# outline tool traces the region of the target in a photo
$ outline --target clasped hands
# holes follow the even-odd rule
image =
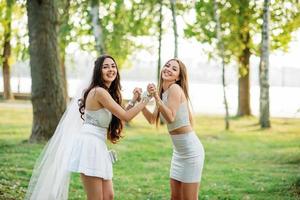
[[[140,102],[142,100],[143,102],[143,99],[148,101],[151,100],[152,97],[156,98],[155,99],[159,98],[159,96],[157,90],[156,85],[152,83],[151,83],[147,85],[147,92],[146,90],[143,94],[142,88],[136,87],[135,89],[134,87],[133,93],[133,97],[131,101],[131,102],[135,103],[136,101]]]

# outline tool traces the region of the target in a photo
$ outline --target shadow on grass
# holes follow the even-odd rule
[[[259,122],[255,122],[257,123],[245,124],[242,126],[246,128],[251,127],[259,127],[256,129],[261,130],[265,130],[261,128],[260,129],[260,125]]]
[[[251,115],[249,116],[240,116],[234,115],[236,116],[231,116],[230,115],[229,120],[234,120],[232,121],[243,119],[252,119],[255,117]]]
[[[271,128],[264,128],[258,127],[256,128],[248,131],[253,132],[262,132],[260,133],[265,132],[266,133],[271,132]]]
[[[291,187],[292,192],[296,195],[297,199],[300,199],[300,176]]]
[[[300,167],[300,158],[296,158],[298,159],[289,160],[286,162],[284,163],[287,164],[292,164],[299,165]],[[300,183],[300,182],[299,181],[299,183]]]

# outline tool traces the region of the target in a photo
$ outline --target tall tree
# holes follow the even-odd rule
[[[0,43],[3,45],[0,45],[0,53],[1,51],[0,61],[3,72],[4,84],[4,96],[9,96],[12,92],[10,86],[10,79],[13,74],[11,73],[13,66],[16,61],[24,61],[28,59],[28,40],[27,23],[24,23],[24,19],[27,15],[26,14],[26,9],[25,2],[12,0],[6,1],[1,0],[0,3]],[[18,24],[18,26],[12,26],[11,23]],[[20,69],[16,68],[15,69],[19,76],[18,70]],[[18,86],[18,92],[19,90],[19,84]],[[8,87],[8,83],[9,85],[9,90]]]
[[[176,0],[170,0],[171,7],[172,17],[173,26],[174,38],[174,57],[178,57],[178,33],[177,28],[176,13]]]
[[[11,56],[11,43],[10,45],[11,38],[11,34],[12,30],[11,26],[12,16],[12,11],[14,3],[15,3],[14,0],[6,0],[6,5],[5,12],[4,21],[2,22],[4,27],[4,33],[3,52],[2,56],[3,72],[3,87],[4,85],[3,98],[6,99],[14,99],[13,94],[11,88],[10,80],[11,74],[10,58]]]
[[[219,57],[221,58],[222,64],[222,80],[223,92],[223,96],[225,111],[225,129],[228,130],[229,130],[230,126],[229,122],[229,118],[228,103],[226,93],[226,89],[225,70],[225,61],[224,52],[225,50],[222,38],[220,19],[218,8],[217,0],[214,0],[214,19],[215,17],[216,26],[215,28],[218,46],[218,49],[217,49]]]
[[[59,49],[60,63],[62,74],[62,80],[63,84],[62,87],[64,94],[67,103],[69,99],[68,94],[68,93],[67,72],[65,63],[66,57],[66,48],[70,42],[71,40],[70,32],[72,28],[72,27],[69,22],[70,13],[69,12],[71,0],[63,0],[59,2],[58,6],[59,10],[58,19],[59,23],[58,40]]]
[[[66,107],[65,97],[62,88],[62,78],[59,60],[57,40],[58,29],[57,12],[57,6],[54,0],[31,0],[27,2],[28,25],[29,33],[29,42],[30,62],[32,82],[32,94],[33,116],[33,121],[32,132],[30,137],[30,141],[37,141],[47,139],[51,137]]]
[[[103,35],[102,26],[99,15],[100,0],[91,0],[91,4],[90,13],[91,17],[93,34],[95,39],[95,48],[97,52],[98,55],[104,54],[105,50],[103,40]]]
[[[252,54],[259,55],[259,44],[253,41],[253,37],[257,36],[257,33],[261,32],[261,2],[253,0],[231,0],[227,1],[217,1],[221,16],[220,20],[221,26],[221,30],[224,34],[223,39],[225,50],[224,54],[226,63],[236,61],[238,64],[238,109],[237,116],[251,115],[250,102],[250,92],[249,73],[250,75],[249,61]],[[272,31],[272,41],[271,45],[273,49],[287,49],[288,45],[291,40],[292,32],[300,27],[300,7],[296,0],[286,0],[288,1],[274,0],[270,6],[276,12],[271,16],[273,24]],[[213,49],[217,49],[216,34],[214,29],[215,25],[213,21],[214,16],[213,7],[213,2],[209,1],[197,1],[195,5],[196,17],[196,22],[192,24],[189,24],[185,32],[186,36],[193,37],[202,42],[212,44]],[[209,55],[215,55],[212,50]]]
[[[269,116],[270,118],[269,107],[269,17],[270,13],[269,12],[269,8],[270,0],[264,0],[263,13],[262,37],[261,48],[261,53],[260,68],[259,72],[260,84],[260,124],[262,128],[268,128],[271,126]]]
[[[157,74],[157,83],[159,82],[161,66],[161,58],[162,36],[162,27],[163,17],[162,12],[163,4],[161,0],[159,3],[160,8],[159,6],[159,14],[158,29],[159,29],[158,34],[158,40],[159,44],[158,49],[158,57]]]

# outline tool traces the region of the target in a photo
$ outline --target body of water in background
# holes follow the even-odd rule
[[[190,94],[191,102],[194,113],[201,114],[212,114],[222,115],[226,112],[224,110],[222,85],[217,84],[190,83]],[[300,118],[300,87],[280,87],[272,86],[270,89],[270,113],[272,117],[277,117]],[[133,89],[136,87],[140,87],[145,90],[149,82],[143,81],[136,81],[125,80],[121,81],[122,89],[122,94],[124,99],[131,99]],[[226,90],[227,92],[227,97],[229,105],[229,111],[231,115],[235,115],[237,111],[238,89],[237,85],[229,85]],[[13,78],[11,80],[12,88],[13,92],[29,93],[31,90],[31,78]],[[252,113],[257,116],[259,115],[259,86],[252,86],[250,91],[251,93],[251,105]],[[68,91],[71,98],[75,93],[80,81],[75,79],[68,79]],[[3,81],[0,84],[0,91],[3,91]]]

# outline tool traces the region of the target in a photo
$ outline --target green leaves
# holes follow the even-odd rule
[[[0,3],[0,43],[1,43],[0,47],[0,51],[1,55],[0,62],[2,65],[2,59],[4,39],[5,32],[10,31],[10,37],[11,51],[12,51],[10,60],[12,64],[18,60],[24,60],[28,58],[28,34],[27,27],[24,21],[26,18],[26,9],[24,5],[24,2],[20,1],[10,0],[1,0]],[[11,25],[11,29],[7,26]]]
[[[127,1],[126,3],[122,0],[115,1],[109,0],[103,0],[99,1],[93,1],[94,5],[98,4],[99,12],[99,20],[102,32],[101,38],[105,52],[115,57],[119,65],[122,65],[130,54],[136,49],[141,47],[133,43],[133,38],[138,36],[150,34],[150,28],[154,26],[152,16],[154,5],[153,1],[142,1],[138,3],[137,1]],[[79,1],[70,1],[67,24],[65,20],[60,27],[60,46],[66,48],[67,45],[73,42],[78,44],[82,50],[96,52],[95,45],[95,38],[92,29],[92,19],[90,14],[91,8],[91,1],[85,0]]]
[[[227,53],[224,53],[229,61],[238,58],[246,47],[250,48],[251,53],[259,54],[260,37],[262,22],[262,2],[251,0],[231,0],[227,1],[218,1],[219,14],[224,45]],[[278,49],[287,50],[288,45],[292,38],[292,33],[300,27],[300,8],[298,0],[291,0],[285,1],[277,0],[272,2],[270,6],[271,10],[271,45],[273,50]],[[197,1],[194,8],[196,13],[196,22],[188,25],[184,32],[187,37],[193,37],[203,43],[207,43],[213,46],[213,50],[217,48],[216,39],[214,18],[213,17],[213,5],[212,1]],[[253,38],[257,38],[254,43]]]

